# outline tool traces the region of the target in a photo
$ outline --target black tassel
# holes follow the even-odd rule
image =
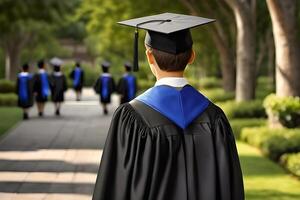
[[[139,38],[138,33],[138,29],[137,27],[135,31],[134,44],[134,50],[133,65],[133,71],[135,71],[135,72],[139,70],[138,54],[138,36]]]

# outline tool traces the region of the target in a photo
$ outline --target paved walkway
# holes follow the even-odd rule
[[[0,141],[0,199],[3,200],[63,200],[90,200],[92,195],[94,185],[102,151],[111,117],[114,110],[117,106],[117,96],[113,97],[113,105],[110,106],[110,113],[107,117],[102,115],[102,111],[99,105],[98,98],[91,90],[85,89],[83,101],[79,102],[74,101],[75,97],[72,91],[68,91],[66,103],[63,105],[61,117],[55,117],[53,105],[49,103],[46,108],[45,117],[41,118],[36,117],[36,111],[34,108],[31,113],[32,118],[28,121],[22,122]]]

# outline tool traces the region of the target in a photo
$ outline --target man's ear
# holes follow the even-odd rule
[[[194,62],[196,55],[194,50],[192,49],[191,55],[189,60],[188,63],[188,64],[192,64]]]
[[[150,49],[146,49],[146,54],[148,62],[150,65],[155,63],[154,57]]]

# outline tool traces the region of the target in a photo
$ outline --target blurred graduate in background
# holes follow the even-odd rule
[[[72,71],[70,75],[70,77],[73,81],[73,87],[76,93],[76,100],[79,101],[81,100],[82,89],[84,81],[84,73],[83,69],[82,69],[79,61],[77,61],[75,65],[75,67]]]
[[[111,95],[115,90],[115,84],[113,78],[109,72],[109,68],[111,64],[107,61],[105,61],[101,64],[103,73],[99,77],[94,85],[94,89],[96,93],[100,95],[100,101],[103,107],[103,111],[106,116],[108,114],[107,103],[108,105],[111,101]]]
[[[28,113],[29,108],[33,106],[33,77],[29,72],[29,66],[26,62],[22,67],[22,71],[18,74],[16,86],[16,92],[18,96],[18,106],[22,108],[23,110],[23,119],[25,120],[29,118]]]
[[[136,95],[137,89],[137,84],[136,77],[131,73],[132,69],[132,65],[130,62],[126,62],[125,64],[124,62],[125,73],[121,79],[119,81],[117,90],[120,95],[120,104],[122,104],[130,101],[134,99]]]
[[[45,68],[45,64],[43,60],[40,60],[37,65],[38,65],[38,69],[39,69],[37,73],[35,73],[34,78],[34,92],[36,99],[38,111],[39,116],[42,117],[44,112],[45,103],[46,103],[50,94],[49,76]]]
[[[58,58],[54,58],[50,60],[50,63],[53,67],[53,71],[50,77],[51,97],[53,102],[55,106],[55,115],[59,116],[60,114],[61,103],[64,101],[64,94],[67,89],[67,83],[65,75],[61,72],[61,66],[63,62]]]

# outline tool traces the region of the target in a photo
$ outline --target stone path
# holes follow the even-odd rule
[[[56,118],[53,114],[54,110],[53,106],[50,102],[46,107],[45,118],[37,118],[35,108],[29,114],[33,117],[28,121],[22,122],[0,141],[0,200],[56,200],[60,199],[65,200],[90,200],[91,198],[103,147],[105,142],[107,132],[113,111],[117,106],[117,96],[113,96],[113,103],[110,107],[110,114],[107,116],[103,116],[101,107],[99,106],[98,97],[89,89],[85,89],[83,95],[83,101],[79,102],[74,101],[75,97],[72,91],[68,91],[67,96],[67,100],[62,109],[62,116]]]

